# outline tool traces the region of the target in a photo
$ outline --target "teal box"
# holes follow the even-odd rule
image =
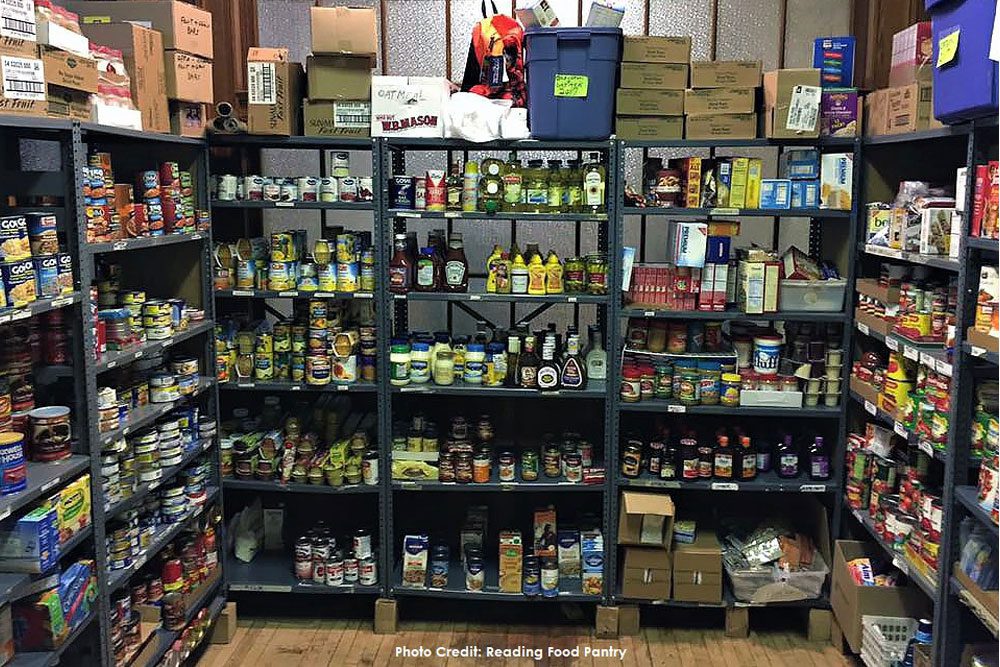
[[[791,195],[790,208],[819,208],[819,180],[795,180],[791,182]]]
[[[760,209],[786,209],[790,208],[791,198],[791,187],[792,181],[789,179],[762,179],[761,184],[761,188]]]

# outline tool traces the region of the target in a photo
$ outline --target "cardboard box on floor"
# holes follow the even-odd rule
[[[669,63],[686,64],[690,63],[691,41],[690,36],[624,36],[622,62],[650,63]]]
[[[179,51],[169,50],[165,54],[165,73],[167,97],[172,100],[177,100],[195,103],[206,103],[210,104],[214,102],[213,79],[213,65],[211,61]]]
[[[38,46],[39,56],[43,63],[46,83],[86,93],[96,93],[98,86],[98,75],[96,61],[91,58],[84,58],[72,53],[44,46]]]
[[[376,16],[374,8],[352,7],[310,7],[311,50],[314,55],[331,54],[357,55],[374,57],[378,49],[376,26]]]
[[[817,99],[815,121],[812,131],[787,130],[788,117],[796,87],[804,86],[820,87],[820,70],[811,68],[783,69],[764,73],[763,79],[764,109],[764,124],[765,136],[769,138],[817,138],[819,134],[819,100]]]
[[[861,586],[854,582],[847,565],[849,561],[859,558],[866,558],[882,561],[884,557],[878,546],[867,542],[844,540],[837,540],[834,546],[834,561],[832,567],[831,604],[838,623],[852,650],[856,653],[861,651],[862,631],[862,615],[873,615],[920,618],[931,611],[926,596],[911,584],[893,587]]]
[[[616,115],[677,116],[684,115],[684,92],[679,90],[661,90],[627,89],[622,88],[617,90],[616,99]]]
[[[650,600],[660,600],[671,599],[671,555],[669,551],[658,547],[631,547],[624,548],[621,589],[621,595],[626,598]]]
[[[164,53],[160,33],[131,23],[113,23],[109,24],[91,24],[81,26],[84,32],[93,42],[121,50],[131,81],[132,100],[141,114],[143,130],[169,132],[169,109],[164,91],[166,87],[164,67]]]
[[[303,135],[311,136],[369,137],[371,132],[371,105],[368,100],[338,101],[314,100],[303,100]]]
[[[0,57],[0,114],[43,116],[47,113],[47,96],[43,61],[36,57],[4,56]]]
[[[620,88],[627,88],[670,90],[683,90],[687,88],[689,68],[688,64],[654,63],[640,63],[622,62],[620,73]]]
[[[247,62],[248,72],[248,129],[250,133],[285,136],[300,134],[300,125],[301,90],[303,74],[301,64],[290,62],[288,49],[277,48],[251,47],[248,52]]]
[[[691,88],[754,88],[761,86],[761,71],[762,67],[760,61],[704,61],[691,63]]]
[[[374,65],[374,59],[368,56],[319,56],[311,55],[307,58],[306,71],[308,100],[370,100],[371,93],[372,69]]]
[[[81,25],[130,21],[161,33],[163,48],[182,51],[209,59],[213,58],[212,14],[189,3],[176,0],[144,0],[140,2],[128,2],[101,0],[68,0],[61,4],[80,15]]]
[[[618,544],[633,546],[658,546],[669,551],[671,543],[675,510],[671,497],[665,494],[630,491],[622,491],[621,496],[621,505],[619,521]]]
[[[683,601],[711,603],[722,603],[723,571],[720,545],[713,529],[699,524],[694,542],[687,544],[677,543],[674,548],[672,559],[672,580],[673,599]]]

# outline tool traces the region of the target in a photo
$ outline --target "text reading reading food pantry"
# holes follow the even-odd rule
[[[483,658],[526,658],[541,662],[544,658],[578,658],[582,657],[607,658],[623,661],[628,649],[610,647],[583,646],[567,647],[530,647],[526,646],[504,647],[470,645],[460,648],[441,646],[433,647],[415,646],[396,646],[395,657],[418,658],[440,657],[476,659]]]

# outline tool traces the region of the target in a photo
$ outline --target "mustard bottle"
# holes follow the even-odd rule
[[[545,294],[560,294],[564,292],[563,273],[563,268],[557,256],[554,251],[550,250],[545,265],[546,276],[545,279]]]
[[[512,290],[511,280],[512,278],[512,263],[507,253],[503,252],[495,265],[496,281],[496,292],[502,294],[510,294]]]
[[[486,271],[487,275],[486,284],[486,293],[494,293],[498,292],[497,285],[496,273],[497,269],[497,262],[499,261],[503,251],[499,244],[495,244],[494,248],[486,261]]]
[[[536,253],[531,259],[528,265],[528,295],[542,295],[546,294],[546,268],[542,261],[541,256]]]

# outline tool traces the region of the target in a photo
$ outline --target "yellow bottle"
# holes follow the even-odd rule
[[[507,253],[503,252],[495,264],[496,284],[496,292],[502,294],[510,294],[512,290],[512,263]]]
[[[551,249],[545,264],[546,276],[546,294],[560,294],[564,292],[563,275],[563,268],[556,254]]]
[[[497,288],[496,273],[497,263],[501,256],[503,251],[500,245],[496,244],[486,262],[487,275],[486,284],[486,293],[497,293]]]
[[[511,279],[511,292],[514,294],[528,294],[529,275],[528,270],[522,256],[519,252],[514,255],[514,259],[512,260],[510,273]]]
[[[528,265],[528,294],[533,295],[546,295],[546,268],[543,263],[540,254],[535,254],[531,259]]]

